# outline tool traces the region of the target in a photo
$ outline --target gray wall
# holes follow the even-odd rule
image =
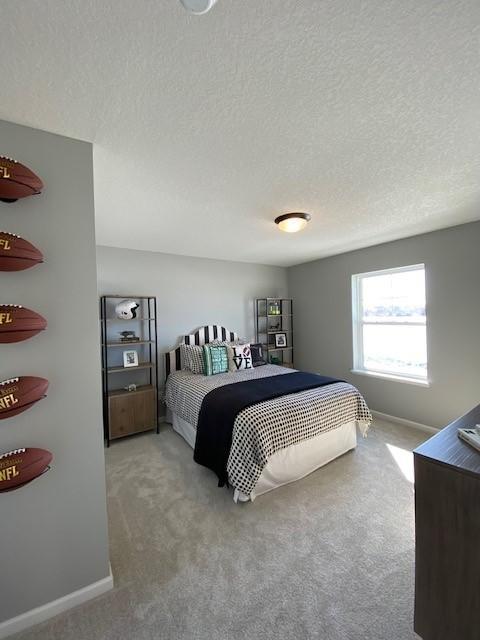
[[[0,153],[20,160],[36,171],[47,185],[44,194],[8,205],[0,202],[0,229],[24,236],[44,252],[46,263],[24,272],[0,274],[0,303],[22,304],[39,312],[47,318],[49,325],[45,332],[24,343],[0,346],[0,380],[27,374],[45,377],[51,382],[48,397],[23,414],[0,422],[0,451],[4,452],[21,447],[38,447],[50,450],[54,455],[53,466],[47,474],[24,488],[0,495],[1,529],[0,564],[3,576],[0,591],[0,621],[6,620],[104,578],[109,574],[104,465],[101,419],[101,391],[95,257],[92,148],[89,144],[0,121]]]
[[[159,349],[160,355],[176,346],[179,337],[201,326],[209,324],[220,324],[248,339],[254,339],[254,317],[253,302],[256,297],[267,296],[287,296],[286,268],[188,257],[152,252],[138,251],[99,246],[97,250],[98,286],[100,294],[152,295],[157,297]],[[163,358],[161,358],[160,380],[163,384]]]
[[[295,302],[296,366],[309,370],[337,376],[353,382],[363,393],[372,409],[432,426],[440,427],[478,403],[480,399],[480,304],[479,285],[480,263],[480,223],[476,222],[340,255],[293,267],[288,270],[289,291]],[[385,268],[421,263],[426,264],[427,330],[428,364],[431,386],[427,388],[352,374],[351,274]]]

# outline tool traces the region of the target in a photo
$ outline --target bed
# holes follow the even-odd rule
[[[253,501],[256,497],[276,488],[299,479],[356,447],[357,441],[357,427],[365,437],[371,421],[371,414],[362,396],[356,388],[342,380],[323,386],[280,396],[248,407],[239,412],[234,421],[227,467],[229,485],[233,488],[235,502]],[[167,419],[191,447],[195,448],[199,417],[205,397],[211,392],[225,386],[255,380],[269,379],[270,383],[276,384],[276,377],[291,374],[297,370],[269,364],[241,371],[207,376],[182,369],[181,344],[192,345],[208,344],[216,340],[237,340],[237,334],[221,326],[212,325],[203,327],[192,334],[183,337],[180,345],[166,354],[166,391]]]

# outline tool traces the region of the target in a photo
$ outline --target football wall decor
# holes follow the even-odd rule
[[[42,180],[31,170],[17,161],[11,158],[0,156],[0,200],[7,203],[11,203],[28,196],[40,194],[44,186]]]
[[[5,231],[0,231],[0,271],[20,271],[28,269],[38,264],[43,262],[43,255],[36,247],[26,240],[19,236]]]
[[[47,327],[47,322],[45,318],[36,312],[24,307],[20,305],[4,305],[0,304],[0,343],[15,343],[27,340],[42,331]]]
[[[40,377],[28,376],[24,376],[6,380],[0,383],[0,420],[9,418],[19,414],[28,409],[40,400],[46,397],[49,384],[48,380]]]
[[[36,448],[20,448],[0,455],[0,492],[7,492],[24,486],[45,473],[49,470],[53,455],[47,450]]]

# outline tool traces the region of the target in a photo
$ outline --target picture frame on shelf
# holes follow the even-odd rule
[[[128,350],[123,352],[123,364],[125,368],[132,367],[137,367],[139,364],[138,355],[137,351],[133,350]]]
[[[287,334],[283,332],[280,332],[275,334],[275,347],[278,348],[283,348],[287,346]]]

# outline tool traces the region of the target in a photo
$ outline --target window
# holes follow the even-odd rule
[[[426,384],[427,380],[426,314],[425,303],[425,266],[422,264],[353,275],[352,282],[353,337],[354,371]]]

